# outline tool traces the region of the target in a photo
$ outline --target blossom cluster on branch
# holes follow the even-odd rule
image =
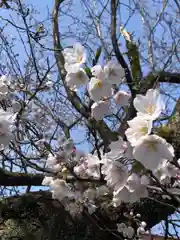
[[[68,211],[74,216],[80,214],[85,207],[91,215],[102,203],[111,201],[112,206],[117,207],[123,202],[132,202],[140,201],[140,199],[148,197],[148,189],[154,180],[152,176],[164,186],[168,186],[173,189],[173,187],[178,186],[178,176],[180,175],[179,162],[175,157],[173,146],[164,139],[154,133],[154,127],[165,107],[160,95],[159,89],[149,89],[145,95],[138,94],[133,100],[133,105],[137,112],[137,116],[127,122],[129,126],[125,132],[126,140],[124,140],[124,136],[119,136],[118,141],[113,142],[109,145],[110,151],[105,153],[99,149],[93,154],[86,154],[75,149],[72,139],[64,141],[59,152],[49,155],[47,162],[47,167],[53,171],[43,179],[43,184],[49,186],[52,192],[53,198],[60,200],[65,206]],[[81,44],[77,43],[72,48],[68,48],[63,51],[65,62],[65,68],[67,72],[65,82],[71,91],[76,91],[83,86],[87,85],[88,94],[92,101],[91,108],[91,117],[98,121],[102,120],[106,116],[111,113],[110,106],[112,99],[122,107],[129,105],[131,96],[128,92],[121,90],[117,90],[119,84],[125,82],[125,71],[117,61],[110,61],[104,66],[96,65],[91,68],[91,74],[86,74],[86,68],[84,68],[87,56],[84,48]],[[126,237],[132,238],[134,234],[134,230],[129,227],[118,225],[118,231],[123,232]],[[133,170],[133,162],[140,162],[144,169],[138,172]],[[138,227],[139,233],[144,231],[145,223]],[[175,177],[175,182],[171,184],[171,177]]]
[[[50,151],[49,155],[46,162],[47,172],[42,183],[44,185],[49,186],[54,199],[58,199],[73,216],[80,215],[85,208],[91,215],[103,204],[111,205],[116,208],[124,202],[129,203],[133,203],[147,197],[149,188],[153,186],[153,182],[158,181],[159,186],[168,187],[166,194],[170,198],[173,193],[176,197],[179,193],[180,160],[175,159],[174,147],[163,138],[153,133],[158,120],[165,108],[160,94],[159,89],[149,89],[145,95],[137,94],[133,100],[133,105],[137,112],[137,116],[126,122],[129,126],[125,132],[125,136],[119,136],[118,140],[110,143],[108,152],[98,148],[94,153],[85,154],[84,152],[77,150],[72,139],[62,140],[57,152]],[[119,88],[119,84],[125,83],[125,71],[117,61],[109,61],[105,66],[95,65],[91,69],[89,74],[84,67],[86,62],[86,55],[84,47],[78,43],[71,48],[68,48],[63,51],[65,62],[65,68],[67,72],[65,81],[70,91],[77,91],[86,84],[91,103],[91,116],[95,121],[99,121],[103,120],[105,116],[111,114],[111,104],[113,100],[118,105],[125,107],[129,105],[131,100],[131,94]],[[0,78],[0,96],[2,104],[0,111],[0,146],[1,150],[8,146],[11,141],[15,141],[13,134],[16,118],[21,106],[16,102],[12,102],[10,98],[10,79],[7,75]],[[117,230],[122,233],[124,237],[133,238],[135,234],[142,234],[145,230],[146,224],[138,220],[139,227],[136,233],[132,227],[124,225],[124,223],[117,223]],[[133,165],[138,162],[144,167],[138,171],[134,171]],[[8,105],[2,105],[5,98]],[[51,88],[51,81],[48,81],[48,87]]]

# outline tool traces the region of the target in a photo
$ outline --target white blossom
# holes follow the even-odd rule
[[[101,66],[102,65],[96,65],[92,67],[91,70],[92,75],[98,79],[102,79],[100,80],[105,81],[106,77],[103,69]]]
[[[141,225],[144,229],[147,225],[146,222],[142,221],[141,224]]]
[[[145,233],[145,231],[144,227],[140,226],[137,230],[137,235],[140,235]]]
[[[129,104],[129,103],[131,96],[130,94],[124,91],[120,90],[113,96],[113,97],[116,103],[117,105],[118,103],[121,107],[128,106]]]
[[[60,201],[64,199],[65,197],[70,198],[71,198],[71,199],[75,197],[74,193],[71,190],[70,186],[63,180],[59,179],[54,179],[56,180],[51,181],[49,187],[50,185],[50,187],[52,194],[53,198],[56,199],[60,200]]]
[[[86,174],[87,166],[85,164],[84,159],[82,162],[75,166],[73,170],[76,175],[77,173],[77,175],[82,177],[86,176]]]
[[[60,156],[59,154],[55,155],[49,154],[48,159],[47,157],[46,163],[47,167],[51,169],[53,171],[57,172],[62,171],[63,167],[63,165],[61,161],[60,160]]]
[[[51,168],[55,166],[54,165],[58,164],[57,163],[57,161],[56,156],[54,156],[51,154],[50,153],[46,161],[47,166]]]
[[[132,146],[134,146],[136,145],[138,140],[143,136],[147,135],[151,133],[152,125],[152,121],[150,120],[146,120],[139,116],[136,117],[131,120],[127,122],[129,126],[129,127],[125,132],[127,138],[129,142],[130,142]]]
[[[105,180],[107,181],[107,185],[115,191],[118,191],[124,187],[126,183],[128,176],[128,171],[126,166],[118,161],[111,160],[111,159],[104,158],[102,161],[103,165],[101,171],[102,169],[102,172],[105,176]]]
[[[174,156],[174,151],[171,145],[166,142],[166,140],[156,135],[148,135],[140,138],[135,147],[134,146],[133,154],[136,160],[140,161],[146,168],[152,170],[156,169],[159,164],[163,158],[167,159],[170,161],[172,161]]]
[[[53,180],[53,177],[45,176],[42,182],[42,185],[47,185],[47,186],[51,184]]]
[[[82,66],[86,61],[86,53],[84,47],[79,43],[75,43],[77,44],[74,44],[73,48],[67,48],[63,50],[63,54],[65,59],[65,68],[67,72],[76,72],[79,68],[83,67]]]
[[[49,80],[44,84],[49,88],[52,88],[53,84],[54,84],[53,81]]]
[[[4,75],[3,74],[0,78],[0,100],[1,100],[5,98],[6,98],[6,97],[9,91],[8,88],[9,84],[10,86],[10,81],[8,76]]]
[[[93,103],[93,105],[91,107],[91,115],[94,119],[98,121],[103,119],[106,115],[110,114],[110,112],[109,103],[106,101],[101,101]]]
[[[80,68],[78,69],[76,70],[78,71],[75,71],[67,73],[65,80],[70,89],[74,91],[77,91],[79,88],[88,83],[89,79],[85,71],[83,70],[85,69]]]
[[[116,226],[117,224],[117,231],[121,233],[122,232],[127,228],[126,224],[124,223],[119,223],[121,224],[117,223]]]
[[[172,164],[166,159],[163,159],[158,166],[156,170],[155,168],[154,174],[160,181],[163,184],[170,183],[172,177],[175,177],[178,173],[179,170]]]
[[[122,138],[123,137],[118,137],[120,138],[116,141],[112,142],[109,146],[111,150],[110,152],[106,153],[107,158],[116,159],[123,157],[126,158],[133,159],[132,150],[133,150],[132,147],[129,142],[124,141]]]
[[[110,85],[105,78],[105,76],[103,70],[101,66],[97,65],[92,68],[91,71],[94,77],[92,77],[88,85],[88,90],[89,94],[93,101],[97,101],[101,100],[105,98],[111,97],[112,93],[111,87],[111,83]]]
[[[85,155],[87,156],[82,157],[78,163],[74,168],[74,172],[78,175],[82,177],[87,177],[100,178],[100,164],[101,162],[95,154],[94,155],[90,154]]]
[[[123,82],[125,76],[125,72],[121,65],[116,61],[109,61],[104,67],[104,72],[106,76],[106,77],[110,84],[119,84]]]
[[[131,192],[133,192],[137,189],[138,189],[141,183],[140,178],[136,173],[133,173],[128,177],[126,185],[127,189]]]
[[[132,238],[135,232],[133,228],[130,226],[126,228],[125,228],[123,232],[123,234],[126,238],[127,235],[128,238]]]
[[[11,113],[12,112],[5,111],[2,109],[0,109],[0,148],[3,149],[7,146],[8,146],[11,140],[13,140],[12,128],[15,120],[16,115]]]
[[[95,178],[100,178],[100,165],[101,161],[99,160],[97,156],[90,154],[89,155],[88,153],[86,162],[87,164],[87,171],[86,171],[89,177],[90,176],[91,176]]]
[[[158,90],[156,89],[149,89],[146,94],[145,96],[140,94],[136,95],[136,97],[134,100],[134,106],[138,112],[137,114],[142,117],[148,119],[154,120],[158,118],[164,108],[164,105],[160,97],[160,94]]]

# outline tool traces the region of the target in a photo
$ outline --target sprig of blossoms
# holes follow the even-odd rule
[[[164,139],[154,133],[154,123],[160,116],[164,108],[164,104],[162,100],[158,89],[149,89],[145,95],[138,94],[133,100],[130,94],[118,88],[120,84],[124,82],[125,78],[125,71],[117,61],[109,61],[104,66],[98,65],[93,66],[90,70],[90,74],[88,76],[84,65],[87,59],[84,47],[78,43],[71,48],[67,48],[63,52],[67,74],[65,80],[71,90],[76,91],[86,84],[90,99],[92,100],[91,109],[91,115],[96,121],[100,121],[106,116],[111,114],[111,101],[113,100],[122,107],[128,106],[133,101],[133,105],[137,112],[137,116],[127,122],[129,126],[125,131],[126,141],[120,135],[118,140],[109,145],[110,151],[105,153],[100,151],[101,159],[98,158],[99,154],[78,154],[78,151],[72,151],[74,145],[71,139],[61,145],[62,150],[61,154],[50,155],[47,161],[47,165],[56,175],[46,176],[42,184],[49,185],[53,195],[53,197],[63,202],[68,210],[74,215],[80,214],[84,206],[91,214],[98,208],[101,201],[109,201],[111,198],[111,205],[117,207],[123,202],[135,202],[148,196],[148,186],[151,180],[147,174],[150,171],[134,172],[132,164],[138,161],[143,165],[146,170],[151,170],[154,175],[158,178],[161,184],[167,184],[173,175],[180,176],[179,168],[175,167],[172,163],[174,156],[174,151],[173,146]],[[133,238],[135,233],[133,227],[120,224],[117,230],[122,233],[124,237]],[[146,223],[142,222],[138,229],[138,235],[145,232]],[[72,152],[74,156],[72,161]],[[117,88],[113,88],[115,84]]]
[[[116,103],[123,107],[128,105],[131,95],[125,91],[113,92],[113,84],[118,85],[124,82],[125,78],[125,71],[117,61],[111,61],[107,62],[104,66],[98,65],[93,66],[90,70],[91,73],[90,80],[84,68],[84,64],[86,63],[87,57],[86,52],[83,46],[79,43],[75,43],[72,48],[65,48],[62,52],[64,56],[65,63],[64,67],[67,72],[65,79],[67,86],[73,91],[78,91],[78,89],[87,84],[87,89],[90,97],[94,102],[91,107],[91,116],[97,121],[101,120],[106,116],[110,114],[110,100],[113,98]]]

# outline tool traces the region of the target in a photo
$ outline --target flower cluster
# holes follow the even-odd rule
[[[11,105],[13,107],[6,106],[6,99],[8,99],[10,93],[9,89],[10,83],[10,77],[5,75],[2,75],[0,78],[0,101],[5,101],[0,105],[2,106],[0,109],[0,150],[4,149],[5,148],[9,145],[10,141],[14,138],[12,133],[13,131],[14,123],[16,118],[16,114],[15,113],[18,107],[18,103],[16,102],[12,102]],[[5,108],[6,110],[6,111],[4,110]]]
[[[73,215],[79,214],[83,209],[83,207],[87,208],[90,214],[94,212],[101,201],[109,202],[111,198],[111,205],[115,207],[119,206],[123,202],[135,202],[148,196],[148,189],[151,183],[151,176],[149,173],[153,174],[159,181],[163,185],[170,184],[173,176],[175,179],[174,187],[178,185],[180,171],[178,167],[173,164],[174,154],[173,146],[164,139],[154,133],[155,125],[161,114],[164,109],[164,105],[158,89],[149,89],[145,95],[138,94],[133,100],[133,104],[138,114],[133,119],[128,121],[128,127],[125,132],[125,136],[126,140],[120,136],[118,140],[113,142],[109,145],[109,152],[103,152],[99,148],[95,154],[85,154],[76,150],[71,139],[64,142],[61,147],[61,151],[54,155],[50,155],[47,161],[47,167],[53,172],[44,178],[43,185],[49,185],[52,192],[53,197],[63,202],[66,208]],[[84,47],[80,43],[73,45],[73,48],[68,48],[63,51],[65,62],[65,68],[67,72],[66,79],[66,83],[72,91],[76,91],[82,86],[87,84],[89,96],[93,102],[91,109],[91,115],[97,121],[102,120],[105,116],[110,114],[110,100],[113,98],[116,103],[122,106],[127,106],[131,97],[129,93],[121,90],[117,91],[120,83],[124,82],[125,72],[123,68],[116,61],[110,61],[104,66],[96,65],[91,68],[91,76],[88,76],[83,67],[86,61],[86,55]],[[125,237],[132,238],[135,233],[132,227],[122,223],[117,225],[119,231]],[[139,226],[138,231],[138,235],[145,232],[146,223],[142,222]],[[139,163],[144,168],[140,171],[134,171],[133,166],[134,163]],[[116,90],[112,88],[116,84]]]
[[[153,133],[152,129],[153,127],[153,121],[157,119],[160,115],[164,107],[162,100],[161,100],[159,91],[156,89],[149,89],[145,96],[141,95],[137,95],[134,101],[134,106],[137,111],[137,116],[133,119],[128,122],[129,127],[125,133],[128,140],[134,148],[133,153],[134,158],[139,161],[143,164],[145,168],[154,171],[162,161],[164,159],[172,161],[174,156],[174,151],[173,147],[162,138]]]
[[[68,48],[64,49],[63,53],[65,61],[65,68],[67,72],[66,79],[66,83],[72,91],[76,91],[82,86],[87,84],[88,93],[90,97],[94,102],[91,107],[91,113],[92,117],[98,121],[103,119],[106,116],[110,114],[110,100],[113,96],[114,101],[118,104],[123,107],[128,105],[130,100],[131,96],[130,94],[126,92],[121,90],[117,92],[114,92],[112,86],[117,84],[117,86],[125,80],[125,71],[117,61],[110,61],[103,67],[99,65],[96,65],[91,68],[91,76],[88,76],[83,68],[83,66],[86,61],[86,53],[84,48],[81,44],[77,43],[72,48]]]

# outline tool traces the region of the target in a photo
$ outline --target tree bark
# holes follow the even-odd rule
[[[134,213],[140,213],[142,216],[141,220],[146,221],[148,228],[150,228],[175,211],[174,207],[178,207],[178,203],[168,200],[162,200],[161,195],[158,198],[162,203],[158,203],[148,199],[139,202],[134,204],[123,204],[116,210],[110,207],[100,208],[94,215],[90,215],[84,212],[81,217],[73,219],[65,210],[61,203],[51,198],[51,193],[43,191],[29,193],[21,196],[10,197],[4,200],[0,204],[0,239],[5,240],[15,239],[18,240],[28,240],[33,239],[38,240],[42,239],[53,240],[63,240],[67,239],[72,240],[76,239],[81,240],[116,239],[122,239],[122,236],[119,235],[116,230],[116,223],[127,222],[124,212],[134,211]],[[172,205],[172,207],[164,204],[165,202]],[[128,220],[129,224],[133,225],[132,221]],[[157,200],[157,193],[156,195],[156,200]]]

